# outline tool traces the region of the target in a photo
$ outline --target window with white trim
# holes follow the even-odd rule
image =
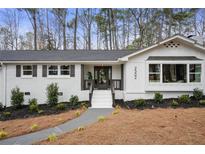
[[[162,64],[162,69],[163,83],[175,83],[173,82],[182,83],[186,83],[187,81],[187,64]]]
[[[58,65],[50,65],[48,68],[48,75],[51,76],[57,76],[58,74]]]
[[[149,64],[149,82],[160,82],[160,64]]]
[[[23,65],[22,68],[22,75],[25,76],[32,76],[32,71],[33,73],[32,66],[33,65]]]
[[[70,66],[68,65],[61,65],[60,68],[60,75],[70,75]]]
[[[190,82],[201,82],[201,64],[190,64],[189,67],[189,78]]]

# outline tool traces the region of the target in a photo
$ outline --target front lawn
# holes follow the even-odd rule
[[[51,142],[46,140],[37,144],[109,144],[172,144],[205,144],[205,112],[204,108],[191,108],[185,109],[181,108],[175,109],[170,108],[164,109],[157,109],[133,110],[122,109],[114,114],[106,117],[104,121],[96,123],[86,127],[82,130],[79,131],[78,129],[72,132],[67,133],[58,137],[57,141]]]
[[[84,110],[80,109],[76,110],[70,110],[62,113],[49,115],[44,115],[36,117],[25,118],[21,119],[10,120],[4,121],[0,121],[0,132],[7,132],[5,133],[8,135],[1,139],[3,139],[7,138],[21,135],[29,133],[40,130],[46,128],[53,127],[57,125],[61,124],[78,116],[80,111],[80,115]]]

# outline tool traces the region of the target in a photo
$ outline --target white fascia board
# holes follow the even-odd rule
[[[110,64],[108,63],[113,64],[119,63],[119,61],[1,61],[1,63],[7,63],[11,64],[20,63],[30,63],[28,64],[32,63],[36,63],[41,64],[41,63],[45,64],[50,63],[64,63],[79,64]]]

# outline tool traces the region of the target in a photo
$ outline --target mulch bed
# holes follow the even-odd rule
[[[135,100],[129,101],[117,100],[115,101],[115,105],[118,105],[123,108],[130,109],[145,109],[162,108],[171,108],[169,107],[176,108],[185,108],[198,107],[200,108],[205,107],[205,105],[203,105],[199,104],[199,101],[194,99],[193,97],[190,97],[191,101],[190,103],[179,103],[179,106],[175,107],[171,107],[173,106],[171,105],[173,101],[174,100],[178,102],[178,99],[176,98],[163,99],[163,102],[161,103],[157,103],[152,99],[145,99],[145,104],[144,106],[136,107],[134,101]],[[205,99],[205,97],[202,98]]]
[[[80,102],[76,105],[75,106],[69,105],[69,102],[60,102],[66,105],[64,110],[60,110],[55,107],[57,106],[50,106],[47,104],[39,104],[39,110],[41,110],[41,112],[40,113],[36,112],[30,112],[29,110],[29,106],[27,105],[23,105],[21,108],[17,109],[13,107],[7,107],[0,111],[0,121],[3,121],[16,119],[27,118],[36,117],[44,115],[48,115],[57,114],[69,111],[69,110],[73,110],[79,108],[80,108],[82,103],[87,104],[89,103],[85,101],[81,102]],[[10,112],[12,114],[8,115],[5,115],[6,112]]]

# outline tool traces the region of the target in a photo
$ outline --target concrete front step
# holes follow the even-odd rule
[[[91,104],[92,102],[92,108],[112,108],[112,102],[113,104],[112,99],[111,91],[109,90],[94,90],[93,93],[92,100]]]

